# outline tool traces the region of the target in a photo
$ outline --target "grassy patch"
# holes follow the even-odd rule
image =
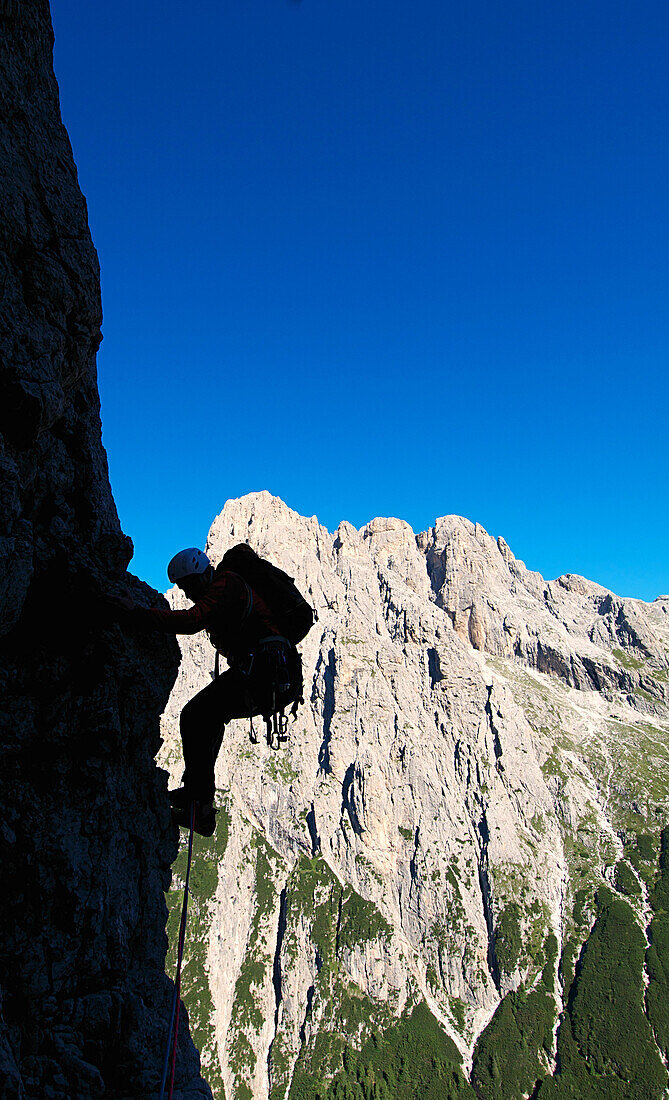
[[[646,662],[633,657],[629,654],[618,648],[614,648],[611,652],[620,665],[629,670],[640,670],[644,668]]]
[[[340,950],[345,947],[352,948],[377,941],[389,943],[392,936],[392,929],[373,903],[365,900],[348,886],[342,890],[338,937],[338,945]]]
[[[535,989],[514,991],[504,997],[488,1026],[479,1038],[474,1052],[471,1081],[480,1100],[520,1100],[531,1092],[537,1080],[546,1074],[552,1050],[556,1006],[552,992],[557,951],[557,941],[551,933],[546,939],[544,947],[546,962],[539,985]]]
[[[648,931],[650,944],[647,953],[646,961],[649,983],[646,994],[646,1001],[648,1016],[658,1044],[666,1057],[669,1057],[669,825],[662,832],[658,879],[649,897],[653,915]]]
[[[567,1008],[558,1033],[558,1069],[553,1077],[544,1080],[536,1093],[541,1100],[598,1100],[610,1097],[616,1100],[662,1100],[668,1076],[654,1043],[652,1031],[644,1012],[643,988],[644,938],[629,904],[601,886],[596,895],[597,917],[583,950],[567,1000]]]
[[[515,902],[511,902],[503,909],[495,929],[495,948],[498,962],[501,972],[508,974],[514,973],[519,961],[523,945],[521,927],[521,913],[520,906]]]
[[[276,782],[289,787],[299,776],[299,772],[292,763],[285,749],[273,753],[267,758],[266,769],[267,775]]]
[[[355,858],[357,864],[365,870],[380,886],[384,886],[384,881],[382,876],[378,870],[374,866],[362,853],[358,853]]]
[[[658,854],[657,841],[651,834],[642,833],[629,839],[625,846],[624,853],[626,858],[649,887],[653,886],[655,877]]]
[[[222,809],[218,813],[216,834],[210,839],[195,834],[189,892],[190,896],[188,921],[182,967],[181,996],[188,1013],[190,1032],[194,1043],[200,1052],[203,1073],[216,1097],[224,1100],[224,1089],[221,1075],[216,1036],[212,1022],[213,1006],[206,967],[206,961],[210,923],[210,904],[214,897],[218,881],[218,865],[224,854],[227,844],[229,820],[226,810]],[[166,897],[168,908],[167,933],[168,937],[167,972],[173,974],[176,969],[178,936],[187,863],[187,836],[182,831],[180,849],[174,864],[172,886]]]
[[[453,996],[448,996],[448,1004],[451,1015],[455,1023],[458,1032],[463,1036],[466,1030],[466,1004],[461,998]]]
[[[541,766],[541,771],[546,779],[554,776],[566,781],[567,777],[561,765],[561,757],[558,749],[553,749],[549,755]]]
[[[256,1055],[252,1047],[249,1036],[260,1032],[264,1023],[264,1017],[259,1002],[259,992],[265,984],[272,959],[267,950],[266,937],[266,922],[277,902],[274,865],[278,857],[260,835],[256,833],[251,843],[251,851],[255,853],[255,910],[251,926],[247,948],[236,983],[231,1019],[232,1038],[229,1056],[230,1066],[235,1075],[238,1095],[240,1088],[247,1087],[244,1079],[254,1075],[256,1063]]]
[[[374,1031],[360,1050],[347,1047],[343,1059],[343,1067],[325,1091],[313,1093],[307,1100],[416,1100],[475,1100],[475,1094],[462,1072],[460,1055],[453,1043],[441,1029],[425,1004],[421,1003],[410,1014],[406,1014],[395,1024],[382,1033]]]
[[[373,903],[364,899],[349,886],[342,886],[322,858],[301,856],[290,875],[287,885],[286,933],[284,939],[284,951],[289,961],[299,951],[298,931],[307,921],[316,958],[317,971],[305,1016],[301,1048],[295,1064],[290,1089],[290,1100],[312,1100],[325,1094],[333,1077],[341,1071],[347,1046],[364,1043],[373,1028],[382,1029],[390,1023],[392,1013],[387,1003],[373,1001],[351,982],[342,964],[348,952],[377,943],[387,943],[392,935],[392,929]],[[276,1063],[272,1049],[272,1100],[285,1096],[287,1077]]]
[[[657,702],[656,698],[650,693],[646,690],[639,686],[635,686],[632,693],[653,704]]]
[[[621,860],[616,864],[614,881],[617,890],[621,893],[632,898],[638,898],[641,894],[641,887],[637,878],[626,860]]]

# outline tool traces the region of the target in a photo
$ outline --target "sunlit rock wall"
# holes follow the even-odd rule
[[[644,956],[645,934],[659,958],[663,948],[661,924],[666,907],[656,883],[659,858],[667,868],[669,804],[669,597],[648,603],[621,597],[573,574],[547,582],[514,557],[506,543],[460,516],[445,516],[418,536],[401,519],[377,518],[358,530],[343,522],[334,534],[263,491],[227,502],[210,529],[206,550],[217,564],[229,547],[243,540],[287,570],[318,610],[319,620],[303,643],[306,701],[281,751],[250,743],[248,719],[227,726],[217,766],[220,812],[216,836],[196,850],[202,881],[188,945],[193,968],[185,989],[210,1081],[218,1070],[229,1100],[302,1100],[327,1093],[328,1100],[359,1094],[352,1050],[392,1032],[393,1020],[410,1032],[413,1006],[438,1019],[454,1089],[428,1095],[523,1100],[543,1078],[547,1096],[619,1096],[657,1100],[663,1095],[669,1028],[658,1005],[669,1005],[669,965]],[[204,634],[182,638],[183,663],[163,719],[163,759],[177,779],[182,769],[177,717],[186,700],[212,680],[213,652]],[[606,1066],[607,1082],[589,1082],[589,1066],[566,1056],[574,1035],[592,1067]],[[616,1035],[633,1034],[634,1058],[623,1056]],[[167,597],[175,606],[187,602],[173,589]],[[605,954],[610,973],[604,977],[597,952]],[[581,970],[574,966],[583,951],[591,962]],[[611,1000],[620,1006],[608,1032]]]

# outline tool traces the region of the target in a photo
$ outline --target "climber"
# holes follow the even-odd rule
[[[180,610],[140,607],[128,596],[110,598],[118,617],[138,627],[177,634],[193,634],[205,628],[217,652],[226,658],[229,668],[193,697],[181,711],[180,725],[185,767],[181,788],[170,792],[174,820],[181,826],[190,827],[190,804],[195,803],[195,830],[203,836],[213,836],[216,812],[213,805],[215,791],[214,766],[221,744],[225,725],[232,719],[263,715],[269,725],[271,716],[302,696],[301,661],[294,644],[284,634],[277,623],[277,616],[243,577],[222,562],[215,571],[206,554],[195,547],[177,553],[168,566],[168,576],[194,604],[190,609]]]

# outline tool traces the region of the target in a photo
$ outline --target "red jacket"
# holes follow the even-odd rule
[[[218,567],[212,583],[201,598],[191,608],[183,610],[136,609],[134,615],[147,627],[175,634],[194,634],[203,629],[207,630],[212,643],[223,655],[242,658],[252,651],[260,639],[280,634],[269,609],[260,596],[248,586],[238,574],[224,570]]]

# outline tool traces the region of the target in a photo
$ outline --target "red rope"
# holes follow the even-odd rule
[[[189,878],[191,869],[194,831],[195,803],[191,803],[191,813],[187,868],[180,927],[178,947],[177,970],[175,983],[176,989],[176,1016],[173,1039],[171,1062],[171,1071],[168,1096],[168,1100],[172,1100],[174,1087],[180,1008],[180,998],[181,970],[183,955],[187,917]]]

